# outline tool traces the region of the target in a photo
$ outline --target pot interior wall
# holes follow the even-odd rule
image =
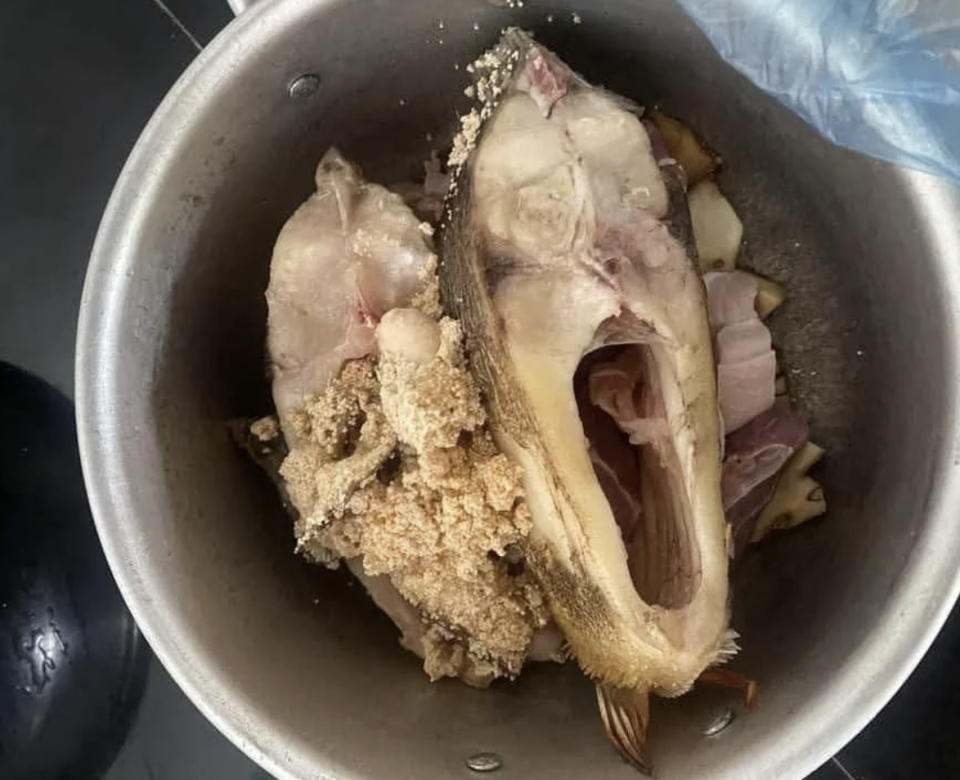
[[[836,689],[837,676],[877,637],[875,628],[925,536],[926,500],[941,478],[950,365],[942,333],[947,308],[924,215],[925,180],[831,147],[799,120],[725,66],[679,9],[666,2],[553,3],[512,10],[486,2],[354,0],[257,7],[208,52],[171,109],[189,121],[164,120],[165,145],[128,175],[141,176],[155,206],[126,238],[114,285],[119,303],[112,382],[120,460],[111,484],[129,496],[129,523],[118,532],[137,579],[128,587],[155,646],[202,705],[249,751],[280,775],[361,779],[465,777],[464,757],[488,749],[504,756],[503,780],[633,778],[604,742],[590,684],[572,666],[531,668],[519,681],[479,693],[452,682],[430,685],[358,585],[294,558],[291,528],[270,486],[230,443],[227,420],[271,411],[264,365],[265,290],[272,243],[283,221],[311,191],[314,165],[331,143],[360,162],[369,178],[386,183],[412,178],[432,148],[442,148],[464,106],[465,66],[509,23],[529,28],[591,80],[686,119],[725,159],[721,183],[746,224],[743,264],[783,281],[790,297],[773,324],[795,396],[811,416],[814,439],[828,448],[821,475],[831,507],[828,518],[754,548],[736,568],[735,624],[744,650],[733,666],[761,681],[761,706],[709,740],[700,733],[727,699],[715,692],[657,704],[651,731],[652,757],[660,779],[799,777],[812,747],[792,726],[862,692]],[[320,75],[321,87],[307,98],[290,98],[287,83],[304,72]],[[864,670],[864,690],[882,670]],[[225,64],[213,74],[213,56]]]

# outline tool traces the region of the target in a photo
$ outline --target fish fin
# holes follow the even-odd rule
[[[598,684],[596,688],[598,704],[608,740],[626,762],[643,774],[651,774],[645,755],[645,743],[647,727],[649,722],[649,694],[647,690],[637,690],[618,688]]]
[[[736,671],[716,667],[712,667],[704,671],[699,678],[699,682],[736,689],[742,692],[744,705],[748,710],[753,709],[756,705],[758,693],[758,686],[757,682]]]
[[[726,663],[736,656],[740,649],[738,642],[739,636],[738,632],[733,629],[728,629],[724,637],[720,648],[717,653],[717,658],[716,663],[721,664]]]

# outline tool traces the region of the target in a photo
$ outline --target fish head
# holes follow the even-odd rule
[[[474,64],[481,103],[454,148],[455,181],[441,232],[441,285],[445,307],[462,321],[472,369],[485,394],[492,427],[500,447],[522,465],[534,527],[528,555],[575,657],[588,673],[604,684],[671,695],[685,692],[705,668],[728,657],[736,649],[729,629],[728,586],[729,539],[720,494],[721,433],[717,408],[716,379],[704,288],[692,246],[682,178],[635,106],[588,83],[521,30],[508,30],[497,47]]]

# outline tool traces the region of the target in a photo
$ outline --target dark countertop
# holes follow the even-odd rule
[[[27,369],[72,397],[74,335],[84,272],[101,213],[124,160],[154,107],[195,55],[232,17],[224,0],[6,0],[0,6],[0,106],[0,234],[3,238],[0,268],[0,358]],[[955,745],[952,716],[960,709],[960,675],[952,662],[955,651],[960,653],[960,615],[956,611],[932,650],[900,694],[855,741],[812,777],[816,780],[931,780],[960,777],[960,750]],[[106,780],[264,780],[267,776],[235,749],[198,713],[154,658],[138,719]]]

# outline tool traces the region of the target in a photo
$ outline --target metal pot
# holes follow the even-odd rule
[[[291,530],[273,490],[230,442],[226,422],[271,408],[263,366],[265,288],[272,243],[283,221],[311,189],[313,167],[330,143],[361,162],[369,178],[387,183],[406,179],[451,130],[463,100],[464,68],[509,23],[527,27],[595,82],[683,116],[725,157],[722,183],[746,224],[744,263],[784,282],[790,297],[774,326],[796,397],[811,415],[815,440],[829,449],[822,476],[832,509],[824,520],[753,549],[734,571],[736,625],[744,648],[735,665],[761,682],[761,706],[710,738],[702,734],[717,713],[718,700],[697,694],[654,707],[651,752],[660,780],[797,780],[815,768],[865,725],[907,677],[946,616],[960,585],[958,390],[960,275],[960,194],[946,183],[837,149],[723,63],[690,21],[670,0],[566,2],[510,10],[482,0],[273,0],[244,12],[201,54],[154,115],[121,175],[96,241],[84,295],[78,349],[78,419],[87,484],[103,545],[121,589],[153,649],[197,706],[248,755],[280,778],[444,778],[468,776],[465,758],[483,750],[499,754],[503,780],[611,780],[635,776],[604,743],[590,685],[573,666],[531,668],[519,681],[479,693],[454,682],[430,684],[358,587],[294,558]]]

